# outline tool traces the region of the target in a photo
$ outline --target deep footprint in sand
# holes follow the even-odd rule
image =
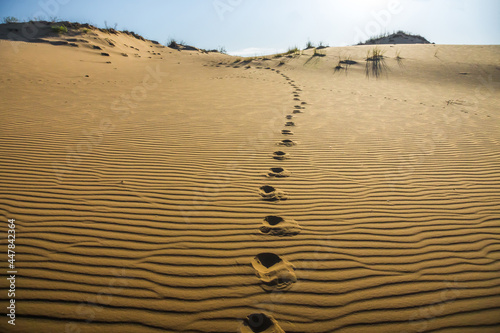
[[[285,135],[293,135],[293,132],[290,130],[284,130],[286,129],[282,130],[282,134]]]
[[[284,160],[289,158],[290,156],[289,154],[282,151],[277,151],[273,153],[273,158],[277,160]]]
[[[288,199],[288,195],[284,191],[278,190],[272,186],[268,185],[265,185],[261,187],[260,186],[259,193],[263,200],[270,201],[275,201],[286,200]]]
[[[304,112],[300,109],[294,109],[293,112],[293,114],[299,114]]]
[[[267,177],[271,177],[282,178],[291,176],[291,172],[285,169],[280,167],[275,167],[277,168],[270,168],[267,174]]]
[[[240,333],[285,333],[285,331],[281,328],[276,320],[271,316],[261,313],[256,313],[250,315],[244,319],[242,324],[239,329]]]
[[[253,259],[252,264],[256,274],[263,284],[261,285],[264,290],[271,291],[278,289],[282,290],[291,287],[291,285],[297,281],[296,275],[294,271],[295,267],[290,263],[284,259],[273,253],[260,253]]]
[[[286,140],[281,140],[281,141],[277,143],[277,145],[282,146],[291,147],[297,144],[295,143],[297,142],[293,142],[295,141],[288,139],[284,139]]]
[[[290,119],[289,120],[293,118],[293,115],[288,115],[287,114],[286,119]]]
[[[275,236],[291,236],[296,235],[301,232],[301,228],[295,220],[288,219],[284,219],[279,216],[274,216],[270,215],[265,217],[263,221],[263,225],[259,228],[261,233]]]
[[[290,121],[291,122],[287,122],[286,121],[285,126],[295,126],[295,123]]]

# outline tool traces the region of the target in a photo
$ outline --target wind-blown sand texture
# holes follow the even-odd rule
[[[16,218],[17,307],[15,328],[0,320],[1,332],[499,332],[500,325],[500,46],[384,45],[383,71],[378,79],[366,75],[366,57],[371,45],[324,49],[325,56],[313,56],[313,49],[295,55],[241,60],[223,54],[171,49],[126,35],[94,31],[74,37],[52,37],[53,42],[76,37],[75,46],[44,42],[0,41],[0,149],[1,233],[6,236],[6,219]],[[269,258],[280,258],[289,280],[284,289],[269,287],[263,283]],[[271,229],[282,218],[290,229]],[[0,304],[4,310],[9,299],[2,291]],[[2,269],[2,290],[8,286]],[[6,249],[6,237],[1,236],[2,249]],[[293,128],[293,135],[281,132]]]

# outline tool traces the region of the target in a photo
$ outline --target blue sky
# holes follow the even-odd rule
[[[104,22],[121,30],[126,29],[137,32],[147,38],[165,43],[171,38],[182,40],[191,45],[208,49],[224,46],[230,54],[252,55],[278,52],[293,46],[304,47],[308,40],[332,46],[352,45],[366,38],[380,33],[401,30],[419,34],[438,44],[500,44],[500,0],[162,0],[147,0],[137,1],[115,0],[0,0],[0,17],[13,16],[25,21],[34,17],[56,17],[60,19],[92,24],[104,28]]]

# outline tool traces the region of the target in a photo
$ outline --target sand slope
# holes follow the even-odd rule
[[[249,331],[243,320],[253,314],[265,313],[273,325],[268,330],[291,332],[494,332],[500,330],[500,119],[499,106],[500,46],[384,45],[386,70],[378,79],[365,77],[367,46],[325,49],[325,56],[312,56],[312,50],[291,57],[258,59],[243,64],[228,56],[164,48],[126,36],[108,36],[96,31],[98,39],[112,38],[117,44],[94,49],[81,42],[79,46],[0,41],[1,76],[0,169],[1,217],[17,219],[18,323],[14,329],[0,320],[0,330],[18,332],[224,332]],[[297,231],[287,234],[260,231],[267,216],[281,217]],[[268,186],[287,196],[263,197],[261,188]],[[358,62],[352,65],[335,71],[340,57]],[[132,44],[141,57],[120,55]],[[270,169],[284,168],[287,176],[277,177]],[[285,152],[287,159],[275,159],[277,151]],[[8,304],[2,292],[0,305]]]

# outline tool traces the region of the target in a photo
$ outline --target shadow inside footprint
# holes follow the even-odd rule
[[[293,135],[293,132],[290,130],[282,130],[282,134],[285,135]]]
[[[293,141],[289,139],[284,139],[286,140],[283,140],[277,143],[280,146],[285,146],[290,147],[295,145],[297,144]]]
[[[268,201],[272,201],[287,200],[288,197],[286,193],[280,190],[278,190],[272,186],[266,185],[265,185],[261,187],[260,188],[259,194],[261,195],[262,199]]]
[[[268,174],[267,172],[267,177],[273,177],[280,178],[289,177],[291,174],[291,172],[283,168],[279,167],[275,168],[270,168]]]
[[[286,220],[279,216],[274,216],[270,215],[265,217],[263,221],[263,225],[260,228],[261,233],[266,234],[277,236],[290,236],[297,235],[302,230],[295,220]]]
[[[287,122],[286,121],[285,126],[295,126],[295,123],[290,121],[291,122]]]
[[[263,283],[262,288],[267,291],[271,291],[277,289],[285,289],[290,287],[297,279],[294,271],[294,267],[292,264],[273,253],[261,253],[253,259],[252,264],[256,274]]]
[[[286,119],[292,119],[293,117],[293,115],[288,115],[287,114]]]
[[[271,316],[261,313],[256,313],[250,315],[243,320],[243,324],[240,328],[240,333],[285,333],[285,331],[281,328],[276,320]]]
[[[289,154],[286,153],[282,151],[277,151],[273,153],[273,158],[277,160],[284,160],[289,158]]]
[[[294,111],[293,109],[293,114],[298,114],[303,113],[303,111],[299,109],[295,109]]]

